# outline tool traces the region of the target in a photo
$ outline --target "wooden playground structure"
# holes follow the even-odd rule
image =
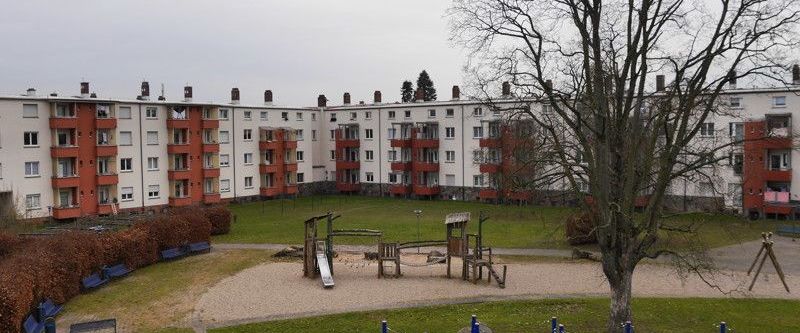
[[[478,223],[478,234],[467,234],[467,226],[471,217],[469,212],[447,214],[445,219],[446,235],[445,240],[428,240],[404,242],[383,242],[382,231],[367,229],[333,229],[333,221],[342,216],[329,213],[312,217],[304,222],[305,228],[303,264],[304,277],[313,278],[320,276],[325,288],[333,287],[333,238],[339,236],[362,237],[373,237],[377,239],[378,278],[401,277],[401,266],[417,267],[435,265],[440,261],[417,264],[405,263],[401,261],[402,250],[415,248],[446,247],[445,260],[447,266],[446,277],[451,278],[452,258],[461,258],[461,279],[475,283],[483,279],[485,269],[488,284],[494,278],[500,288],[505,288],[507,268],[504,264],[500,273],[495,269],[491,247],[485,247],[483,243],[482,224],[490,218],[481,212]],[[323,241],[318,235],[319,225],[321,221],[326,221],[326,236]]]

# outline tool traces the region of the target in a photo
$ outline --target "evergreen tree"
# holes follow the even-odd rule
[[[433,101],[437,99],[436,92],[433,81],[430,78],[427,72],[424,69],[419,75],[417,82],[417,87],[422,89],[424,93],[424,101]]]
[[[401,89],[401,98],[402,102],[409,102],[413,101],[414,97],[414,88],[412,82],[407,80],[403,82]]]

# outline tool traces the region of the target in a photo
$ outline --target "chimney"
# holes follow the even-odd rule
[[[665,76],[663,75],[657,75],[656,78],[656,91],[661,92],[665,90]]]
[[[192,87],[190,86],[185,86],[184,89],[184,102],[192,102]]]
[[[800,85],[800,66],[799,64],[795,64],[792,68],[792,79],[793,85]]]
[[[326,107],[327,101],[327,99],[324,94],[320,94],[318,97],[318,107]]]
[[[82,98],[88,98],[90,94],[89,91],[89,82],[81,82],[80,84],[81,90],[80,88],[80,93]]]
[[[418,87],[415,93],[415,102],[424,102],[424,91],[420,88]]]
[[[164,95],[160,95],[158,98],[159,101],[165,101],[166,99]]]
[[[52,92],[50,95],[50,97],[56,97],[59,95],[55,92]]]
[[[349,93],[347,92],[346,91],[343,95],[343,104],[346,105],[350,105],[351,103],[351,97]]]
[[[359,101],[359,105],[365,105],[365,102],[363,101]]]
[[[731,70],[728,74],[728,78],[731,90],[732,89],[736,89],[737,83],[737,74],[735,70]]]
[[[459,100],[460,98],[460,89],[458,85],[454,85],[452,88],[452,100]]]
[[[28,88],[26,92],[26,96],[31,97],[37,96],[36,95],[36,89],[32,88]]]
[[[141,89],[140,100],[149,100],[150,92],[149,88],[149,84],[147,81],[143,81],[141,84]]]
[[[549,92],[552,91],[553,86],[552,82],[553,81],[548,79],[548,80],[545,81],[545,85],[544,88],[545,92]]]
[[[505,97],[510,97],[511,95],[511,87],[509,82],[506,81],[502,83],[502,96]]]
[[[376,90],[374,93],[374,104],[381,104],[382,102],[382,97],[381,92]]]
[[[272,105],[273,103],[273,95],[271,90],[265,90],[264,95],[264,101],[265,105]]]
[[[90,94],[90,98],[97,98],[97,94],[93,92]]]
[[[231,104],[238,105],[240,102],[240,92],[238,88],[232,88],[231,93]]]

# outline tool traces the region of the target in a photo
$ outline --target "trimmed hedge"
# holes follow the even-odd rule
[[[567,219],[565,227],[567,241],[570,245],[593,244],[598,242],[595,228],[597,224],[596,221],[595,214],[591,212],[583,212],[571,215]]]
[[[206,216],[211,222],[211,235],[218,235],[225,234],[229,233],[230,229],[231,222],[232,216],[229,210],[224,206],[219,205],[208,208],[204,210]]]
[[[122,231],[104,234],[80,231],[75,231],[38,239],[23,239],[15,235],[0,234],[0,332],[20,332],[22,322],[28,314],[34,311],[39,301],[47,297],[59,304],[63,304],[80,293],[82,278],[99,271],[105,265],[124,263],[133,270],[159,261],[159,251],[196,242],[210,241],[212,223],[209,217],[216,218],[226,208],[214,207],[212,213],[197,208],[177,210],[138,221],[132,227]]]

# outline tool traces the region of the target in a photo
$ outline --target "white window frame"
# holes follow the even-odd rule
[[[254,187],[253,182],[253,177],[251,176],[247,176],[245,177],[244,178],[244,188],[246,189],[250,189]],[[249,186],[248,184],[249,182]]]
[[[253,140],[252,137],[252,129],[243,129],[243,139],[245,142],[249,142]]]
[[[23,104],[23,118],[39,118],[38,113],[38,104]],[[29,110],[32,109],[34,113],[30,114],[28,113],[28,109]]]
[[[148,171],[155,171],[159,170],[159,164],[158,166],[159,158],[157,157],[148,157],[147,159],[147,163]]]
[[[25,178],[29,178],[40,177],[40,162],[38,161],[26,161],[24,164],[24,170]]]
[[[220,192],[230,192],[230,179],[221,179],[220,182]]]
[[[158,119],[158,108],[156,107],[146,107],[145,110],[145,118],[148,119]]]
[[[41,205],[41,194],[37,193],[33,193],[35,194],[27,194],[25,198],[26,211],[27,210],[38,210],[42,208]]]
[[[158,131],[147,131],[146,134],[146,144],[149,145],[157,145],[159,144]],[[156,140],[151,140],[153,137]],[[153,135],[153,136],[151,139],[151,135]]]
[[[244,165],[252,165],[253,163],[253,153],[244,153],[243,157],[243,161]]]
[[[450,163],[454,163],[455,161],[455,151],[449,150],[444,152],[446,153],[446,157],[445,162]]]
[[[120,172],[131,172],[133,171],[133,167],[132,158],[120,158],[120,169],[119,167]],[[126,159],[129,163],[127,164],[129,164],[127,170],[125,167],[125,163]]]
[[[156,184],[157,185],[148,185],[148,199],[156,199],[160,198],[160,185]]]
[[[230,163],[230,155],[228,154],[220,154],[219,157],[219,163],[220,167],[229,167]]]
[[[122,187],[120,190],[120,200],[124,202],[133,201],[133,196],[134,194],[133,187]]]
[[[23,147],[31,148],[35,147],[39,147],[39,140],[38,131],[26,131],[24,132],[23,141]]]

